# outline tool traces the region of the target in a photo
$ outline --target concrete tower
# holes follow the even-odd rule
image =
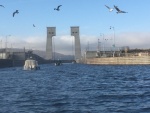
[[[52,59],[53,53],[53,52],[52,49],[53,51],[52,44],[52,37],[55,36],[56,36],[56,27],[47,27],[47,37],[46,50],[46,59],[48,60]]]
[[[74,43],[75,41],[75,60],[81,59],[81,51],[80,42],[79,31],[79,27],[77,26],[73,26],[75,27],[71,27],[71,36],[74,36],[75,40]]]

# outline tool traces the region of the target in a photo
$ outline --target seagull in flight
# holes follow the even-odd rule
[[[59,5],[60,6],[56,6],[58,7],[53,9],[59,11],[61,6],[63,5]]]
[[[17,9],[14,13],[13,11],[13,17],[16,16],[14,15],[19,13]]]
[[[113,10],[113,8],[108,7],[110,6],[105,5],[109,10],[109,12],[112,12]]]
[[[2,5],[0,5],[0,7],[6,8]]]
[[[115,13],[119,14],[117,13],[129,13],[124,11],[123,11],[118,8],[118,7],[114,5],[114,8],[118,11]]]

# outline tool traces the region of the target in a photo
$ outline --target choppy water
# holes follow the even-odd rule
[[[0,69],[0,113],[117,113],[146,113],[150,112],[150,65],[140,66],[104,66],[87,65],[77,64],[65,64],[61,66],[55,66],[50,64],[48,65],[40,65],[42,70],[34,71],[23,71],[22,67],[12,68],[8,68]]]

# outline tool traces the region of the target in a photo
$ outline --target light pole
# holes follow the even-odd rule
[[[97,46],[97,55],[96,53],[97,57],[100,57],[100,39],[98,39]]]
[[[113,56],[114,58],[115,50],[115,45],[116,47],[115,42],[115,28],[112,26],[110,26],[110,29],[113,29],[114,35],[114,42],[112,46],[114,47],[114,51]]]
[[[99,40],[101,39],[98,39],[98,52],[100,52],[100,41]]]
[[[108,49],[107,42],[109,40],[105,38],[104,40],[105,42],[104,41],[105,45],[105,53]]]
[[[89,51],[89,40],[87,43],[86,51]]]
[[[7,43],[7,37],[12,36],[10,35],[6,35],[6,37],[5,48],[7,51],[7,45],[8,41]]]
[[[103,33],[99,33],[101,34],[99,35],[103,37],[103,53],[105,53],[105,47],[104,34]]]
[[[115,48],[115,28],[111,26],[110,25],[110,29],[113,29],[114,35],[114,45],[113,45]]]

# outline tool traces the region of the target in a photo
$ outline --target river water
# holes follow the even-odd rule
[[[95,65],[73,64],[64,64],[61,66],[55,66],[52,64],[45,64],[40,66],[42,70],[34,71],[23,71],[22,67],[6,68],[0,69],[0,113],[117,113],[150,113],[150,65],[138,65],[134,66],[118,65]]]

